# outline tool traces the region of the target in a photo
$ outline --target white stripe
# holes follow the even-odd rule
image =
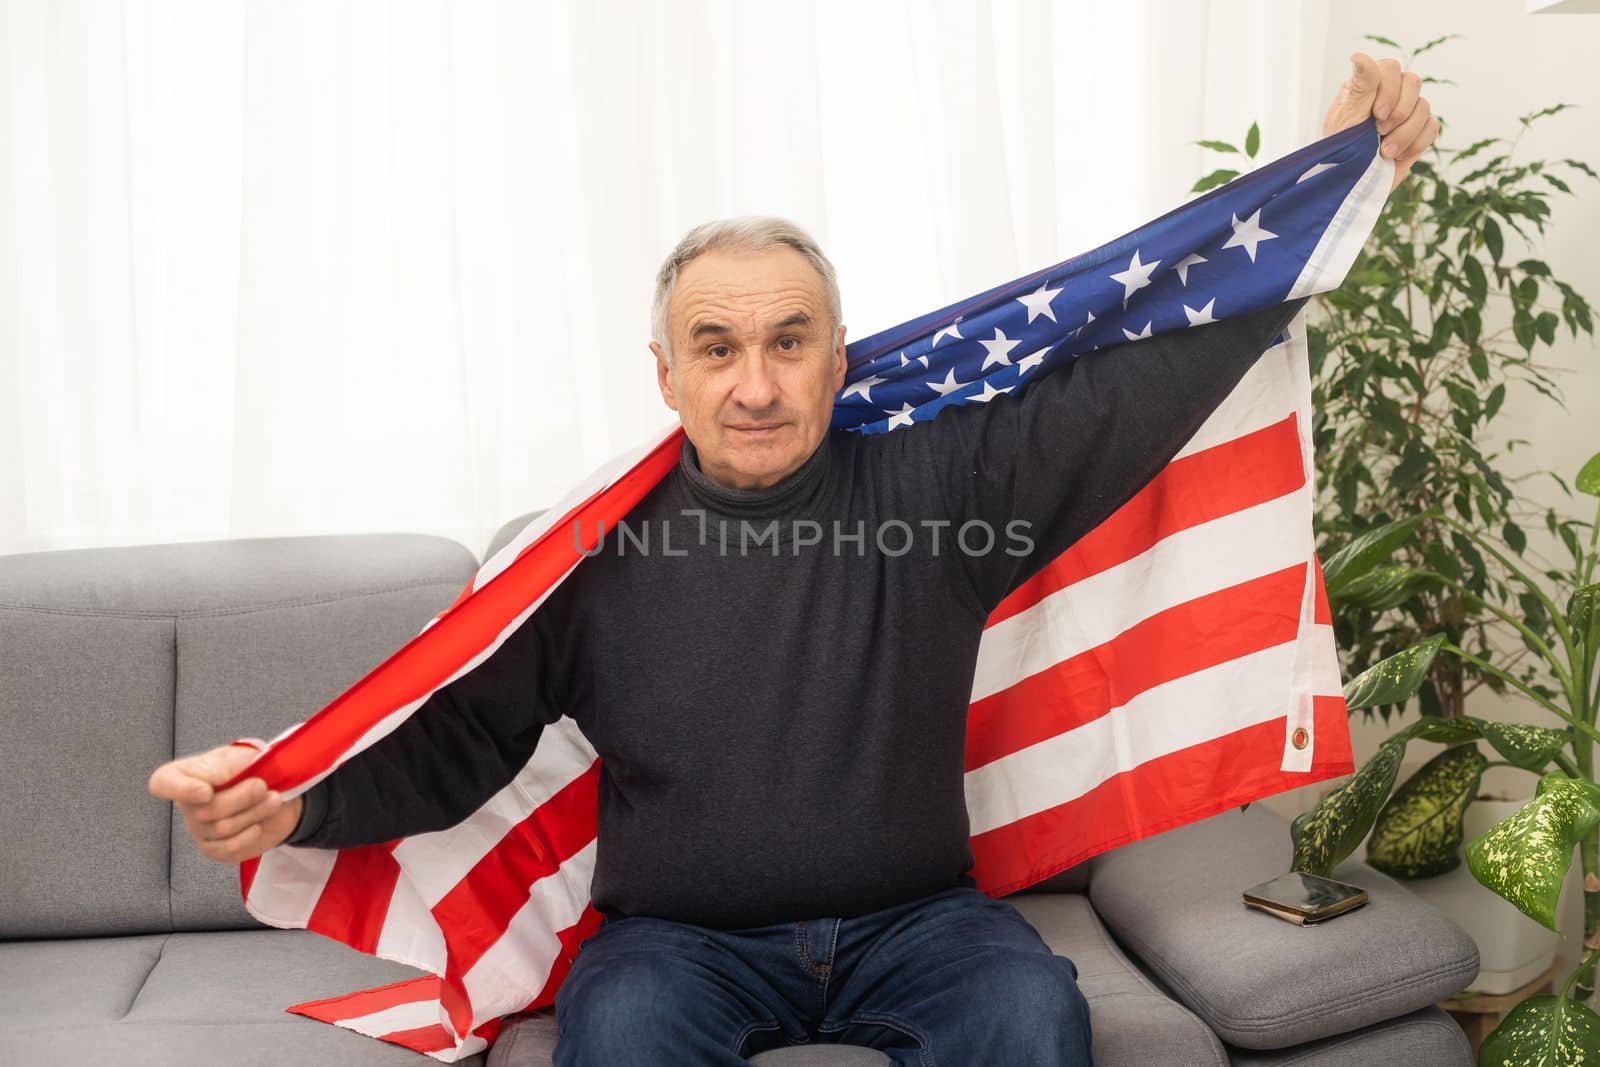
[[[1288,360],[1288,346],[1281,342],[1266,350],[1184,446],[1173,457],[1178,459],[1245,436],[1280,422],[1295,409]]]
[[[422,898],[411,874],[402,868],[389,901],[375,952],[379,957],[393,960],[441,975],[447,966],[448,954],[444,936],[427,903]]]
[[[431,998],[401,1004],[362,1016],[357,1016],[335,1020],[336,1024],[370,1036],[376,1037],[425,1026],[440,1024],[442,1008],[439,999]]]
[[[436,905],[521,822],[589,769],[598,756],[575,722],[565,717],[544,728],[533,754],[516,777],[465,821],[444,830],[405,838],[394,850],[394,856],[429,908]]]
[[[427,1053],[428,1056],[442,1062],[455,1062],[475,1054],[488,1046],[488,1042],[478,1035],[469,1033],[463,1042],[453,1049],[443,1049]]]
[[[573,855],[554,873],[533,883],[526,904],[511,918],[506,930],[462,977],[474,1015],[469,1030],[490,1019],[522,1008],[545,985],[561,949],[558,932],[578,923],[590,905],[592,877],[597,853],[597,841],[591,841]]]
[[[1331,218],[1285,300],[1336,289],[1342,283],[1369,237],[1389,193],[1396,165],[1374,150],[1372,158]]]
[[[980,640],[972,699],[976,701],[1001,691],[1064,660],[1106,642],[1154,613],[1304,561],[1299,536],[1303,519],[1297,491],[1168,535],[1135,557],[1048,595],[1036,604],[985,629]]]
[[[248,895],[244,902],[249,913],[267,924],[282,928],[305,928],[336,863],[337,853],[331,850],[280,845],[262,854]]]
[[[1294,642],[1286,642],[1172,680],[1145,691],[1091,721],[965,773],[965,790],[972,834],[979,834],[1078,798],[1112,776],[1159,757],[1283,715],[1281,680],[1289,668]],[[1225,786],[1223,782],[1183,782],[1184,790],[1202,794]]]

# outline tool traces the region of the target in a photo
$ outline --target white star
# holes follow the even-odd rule
[[[1019,369],[1019,377],[1040,365],[1049,351],[1048,347],[1039,350],[1023,358],[1017,365]]]
[[[1253,263],[1256,258],[1257,245],[1264,240],[1275,239],[1278,235],[1260,227],[1259,220],[1261,209],[1258,208],[1248,219],[1241,221],[1235,213],[1232,223],[1234,233],[1222,247],[1245,247]]]
[[[864,400],[870,402],[870,388],[875,385],[883,384],[886,380],[872,375],[846,387],[841,395],[840,400],[847,399],[853,394],[858,395]]]
[[[914,409],[912,405],[908,403],[898,412],[889,412],[888,430],[893,430],[899,425],[910,426],[913,422],[912,413]]]
[[[1185,287],[1187,284],[1187,271],[1190,266],[1208,261],[1206,258],[1197,254],[1191,254],[1178,263],[1175,268],[1180,277],[1181,282]]]
[[[1050,318],[1052,322],[1057,321],[1051,306],[1051,300],[1063,290],[1059,289],[1047,289],[1047,281],[1031,294],[1015,298],[1028,308],[1028,317],[1027,321],[1030,325],[1039,314]]]
[[[1190,309],[1187,305],[1183,305],[1183,309],[1188,317],[1190,326],[1208,323],[1216,321],[1211,313],[1216,299],[1212,298],[1198,311]]]
[[[952,336],[958,339],[964,339],[960,333],[958,326],[960,319],[959,317],[948,326],[936,332],[929,348],[937,346],[940,340],[946,336]]]
[[[1010,392],[1013,387],[1007,387],[1003,389],[994,389],[991,382],[986,380],[984,384],[984,391],[979,394],[974,394],[966,399],[970,401],[981,402],[986,403],[997,396]]]
[[[900,355],[901,367],[903,368],[909,361],[903,351],[898,355]]]
[[[1109,275],[1112,279],[1121,282],[1124,287],[1124,308],[1128,299],[1137,290],[1150,284],[1150,275],[1161,261],[1157,260],[1147,264],[1141,263],[1138,250],[1136,250],[1127,270]]]
[[[1140,333],[1136,334],[1123,327],[1123,332],[1128,340],[1134,340],[1152,337],[1151,331],[1152,323],[1147,321],[1146,327]]]
[[[1297,184],[1327,170],[1335,169],[1335,164],[1323,162],[1314,165],[1302,174],[1296,181]]]
[[[986,370],[991,364],[998,363],[1007,365],[1011,363],[1009,356],[1010,351],[1020,344],[1020,339],[1015,340],[1007,338],[1003,331],[997,327],[995,331],[995,337],[991,339],[978,341],[987,349],[987,354],[979,371]]]
[[[918,361],[922,363],[924,367],[929,367],[930,365],[928,354],[923,355],[918,357]]]
[[[923,383],[943,396],[970,383],[958,382],[955,378],[954,370],[950,369],[943,383],[935,382]]]

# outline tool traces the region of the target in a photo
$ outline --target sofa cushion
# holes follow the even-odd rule
[[[0,1063],[113,1063],[135,1067],[205,1067],[224,1062],[242,1067],[303,1063],[412,1066],[422,1061],[417,1052],[284,1011],[288,1005],[402,980],[422,973],[413,968],[357,953],[331,940],[305,931],[254,930],[0,943],[0,1031]],[[461,1061],[482,1067],[482,1054]]]
[[[1334,870],[1333,877],[1368,889],[1369,903],[1318,925],[1298,926],[1243,905],[1242,890],[1288,870],[1292,855],[1288,819],[1256,803],[1243,813],[1234,808],[1093,857],[1089,893],[1094,909],[1115,937],[1228,1043],[1251,1049],[1287,1048],[1408,1014],[1462,990],[1479,969],[1476,943],[1442,913],[1392,879],[1358,861],[1348,860]],[[1219,965],[1219,949],[1226,947],[1226,966]]]
[[[130,609],[118,597],[96,597],[95,565],[80,552],[0,556],[0,764],[4,798],[0,812],[0,938],[156,932],[170,929],[167,883],[168,818],[166,809],[149,796],[146,783],[153,768],[171,757],[175,651],[173,619]]]
[[[1421,1067],[1473,1067],[1477,1059],[1462,1027],[1437,1005],[1430,1005],[1412,1013],[1343,1034],[1336,1035],[1281,1050],[1257,1050],[1226,1046],[1234,1067],[1368,1067],[1385,1064],[1403,1064]]]

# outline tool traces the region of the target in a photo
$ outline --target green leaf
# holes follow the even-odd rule
[[[1558,729],[1522,723],[1505,723],[1476,719],[1482,735],[1505,760],[1522,769],[1538,773],[1544,773],[1555,754],[1564,748],[1573,736],[1570,728]]]
[[[1469,296],[1474,304],[1480,304],[1485,300],[1487,292],[1487,281],[1482,267],[1476,258],[1468,257],[1462,263],[1463,274],[1467,283]]]
[[[1483,772],[1489,762],[1472,742],[1448,748],[1435,755],[1394,792],[1377,816],[1368,842],[1366,863],[1395,878],[1414,879],[1446,873],[1461,865],[1462,818],[1467,805],[1476,797]]]
[[[1504,248],[1503,237],[1497,223],[1491,218],[1485,218],[1483,228],[1483,234],[1485,242],[1495,263],[1498,264],[1502,256]]]
[[[1330,595],[1330,603],[1353,604],[1374,612],[1387,611],[1405,602],[1413,596],[1424,573],[1406,564],[1397,563],[1382,565],[1343,585],[1336,597]]]
[[[1197,181],[1191,188],[1190,192],[1203,192],[1215,187],[1223,185],[1239,176],[1240,171],[1229,169],[1219,169]]]
[[[1574,485],[1580,492],[1593,496],[1600,497],[1600,453],[1595,453],[1583,466],[1576,477]]]
[[[1600,1016],[1586,1005],[1562,996],[1545,994],[1528,997],[1516,1005],[1484,1040],[1476,1063],[1498,1067],[1593,1063],[1600,1054]]]
[[[1239,150],[1232,145],[1226,142],[1215,140],[1201,140],[1192,142],[1206,148],[1221,152],[1237,154]]]
[[[1291,824],[1291,837],[1294,849],[1291,869],[1328,877],[1334,867],[1348,857],[1365,837],[1393,785],[1405,747],[1405,738],[1391,738],[1379,745],[1378,750],[1358,771],[1311,809],[1295,818]]]
[[[1589,585],[1573,593],[1567,607],[1567,620],[1572,633],[1583,642],[1583,647],[1591,653],[1600,648],[1600,583]]]
[[[1439,633],[1377,663],[1346,684],[1344,691],[1347,709],[1352,711],[1377,705],[1402,703],[1415,694],[1446,635]]]
[[[1513,522],[1507,521],[1502,528],[1502,535],[1507,545],[1520,556],[1524,552],[1527,542],[1526,535],[1522,529]]]
[[[1260,143],[1260,133],[1258,123],[1253,122],[1247,134],[1245,141],[1245,154],[1252,159],[1256,156]]]
[[[1331,597],[1337,593],[1346,585],[1383,562],[1410,537],[1414,527],[1426,517],[1425,513],[1378,526],[1355,537],[1326,561],[1322,567],[1326,593]]]
[[[1468,865],[1476,879],[1552,931],[1556,929],[1555,910],[1561,886],[1570,865],[1576,841],[1600,824],[1600,786],[1553,772],[1541,778],[1534,799],[1467,846]]]

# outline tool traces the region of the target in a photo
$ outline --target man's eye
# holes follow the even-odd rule
[[[707,353],[713,356],[718,356],[720,350],[726,350],[728,346],[724,345],[716,345],[709,349]]]
[[[793,342],[796,348],[800,343],[797,338],[787,337],[781,340],[780,344],[787,342]],[[785,351],[794,351],[794,348],[790,348]]]

